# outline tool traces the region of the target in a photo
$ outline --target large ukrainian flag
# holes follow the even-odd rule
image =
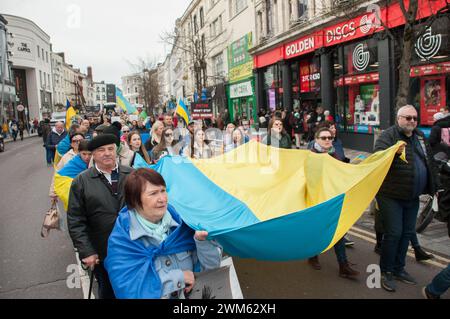
[[[186,126],[190,123],[191,119],[190,113],[187,107],[181,98],[180,98],[176,109],[175,114],[181,116],[185,122]]]
[[[83,161],[79,155],[78,155],[71,160],[60,170],[55,173],[55,179],[54,186],[55,192],[60,200],[63,202],[65,210],[67,211],[70,191],[70,189],[73,179],[81,173],[88,168],[87,164]]]
[[[362,215],[378,191],[391,165],[400,143],[383,152],[375,153],[358,165],[346,164],[335,159],[326,154],[318,154],[307,151],[277,149],[252,141],[232,151],[216,158],[204,160],[194,160],[178,157],[165,157],[152,167],[162,174],[167,184],[170,204],[174,206],[185,222],[194,229],[208,231],[210,237],[218,240],[229,254],[245,258],[280,261],[304,259],[320,254],[334,246]]]

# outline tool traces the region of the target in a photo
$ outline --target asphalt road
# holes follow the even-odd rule
[[[24,140],[6,144],[6,151],[0,154],[0,214],[1,218],[0,229],[0,298],[43,298],[47,299],[60,298],[83,298],[81,289],[69,289],[65,281],[71,273],[66,272],[68,265],[77,264],[71,242],[67,234],[62,232],[51,232],[48,239],[41,239],[40,230],[45,212],[49,209],[48,189],[53,168],[47,168],[45,160],[45,151],[42,145],[42,138],[35,137]]]
[[[9,298],[84,298],[81,289],[68,289],[66,281],[69,275],[66,267],[76,264],[73,248],[67,232],[52,232],[48,239],[40,239],[40,229],[44,214],[49,209],[48,191],[52,170],[46,167],[44,150],[40,138],[34,137],[21,142],[7,143],[7,151],[0,154],[0,212],[1,216],[0,231],[0,299]],[[312,269],[305,261],[283,262],[266,262],[233,258],[244,298],[280,299],[325,298],[361,298],[366,299],[421,298],[421,287],[425,285],[449,262],[445,259],[437,259],[431,263],[418,263],[409,256],[407,262],[407,269],[420,283],[415,286],[398,283],[398,292],[389,293],[380,288],[368,288],[366,282],[370,273],[366,272],[368,265],[378,264],[378,256],[373,251],[373,235],[364,230],[352,230],[350,237],[355,241],[355,247],[347,249],[350,260],[361,273],[360,277],[356,280],[343,279],[338,276],[338,267],[333,249],[320,256],[322,270],[318,271]],[[450,291],[442,297],[450,299]]]

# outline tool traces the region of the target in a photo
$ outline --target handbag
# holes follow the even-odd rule
[[[49,209],[45,215],[43,223],[41,229],[41,237],[44,238],[48,237],[49,234],[51,229],[61,230],[60,223],[60,215],[56,204],[57,202],[53,200],[51,208]]]

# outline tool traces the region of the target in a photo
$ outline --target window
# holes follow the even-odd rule
[[[308,16],[308,1],[306,0],[296,0],[298,3],[298,18],[307,18]]]
[[[130,94],[130,88],[128,86],[127,91],[127,93]]]
[[[135,87],[135,93],[138,93],[138,87]]]
[[[39,71],[40,83],[41,88],[42,86],[42,71]]]
[[[238,14],[246,8],[247,8],[247,0],[232,0],[231,2],[230,0],[231,9],[230,7],[231,16],[233,17]]]
[[[268,35],[272,35],[273,33],[273,7],[272,0],[266,0],[266,11],[267,27],[266,34]]]
[[[221,52],[220,54],[213,57],[213,61],[214,73],[216,76],[223,76],[224,74],[223,55]]]
[[[37,47],[38,58],[40,58],[40,48],[38,44]]]
[[[46,52],[46,61],[48,64],[48,52],[46,50],[45,54]]]
[[[105,92],[105,87],[102,87],[102,92]]]
[[[42,59],[44,62],[44,57],[45,59],[44,54],[44,50],[42,47],[41,51],[42,55]]]
[[[135,98],[135,104],[138,104],[138,98]]]
[[[100,100],[100,95],[96,95],[96,99],[99,100]]]
[[[51,84],[50,80],[50,76],[48,73],[47,77],[48,75],[48,84],[50,88],[50,82]]]
[[[102,95],[102,100],[106,100],[106,95]]]
[[[44,88],[46,85],[46,74],[44,71],[43,75],[44,81]]]
[[[202,6],[200,9],[199,16],[200,14],[200,28],[203,28],[204,24],[204,11]]]
[[[197,17],[195,14],[193,19],[194,29],[194,33],[196,34],[198,32]]]
[[[211,25],[211,38],[213,38],[217,36],[221,33],[222,33],[222,16],[219,16],[216,20],[215,19]]]
[[[203,34],[201,39],[202,51],[202,55],[205,56],[206,56],[206,46],[205,35]]]

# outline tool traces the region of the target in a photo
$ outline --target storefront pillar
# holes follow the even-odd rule
[[[322,106],[325,110],[329,110],[333,114],[337,111],[334,108],[335,103],[334,96],[335,89],[334,86],[334,69],[332,57],[332,53],[321,49],[320,55],[321,75],[321,94]]]
[[[258,113],[261,108],[267,110],[267,106],[265,102],[264,87],[264,76],[262,70],[256,69],[254,69],[253,72],[255,81],[256,103]]]
[[[293,109],[292,94],[292,74],[290,69],[290,65],[287,61],[281,63],[282,71],[282,77],[283,99],[283,105],[284,109],[290,111],[291,113]]]
[[[394,57],[392,50],[392,43],[386,32],[381,32],[376,35],[378,38],[379,77],[379,96],[381,109],[380,110],[380,129],[384,130],[394,124],[395,112],[394,102],[395,98],[394,94],[395,94],[394,78],[395,74],[393,61]]]

